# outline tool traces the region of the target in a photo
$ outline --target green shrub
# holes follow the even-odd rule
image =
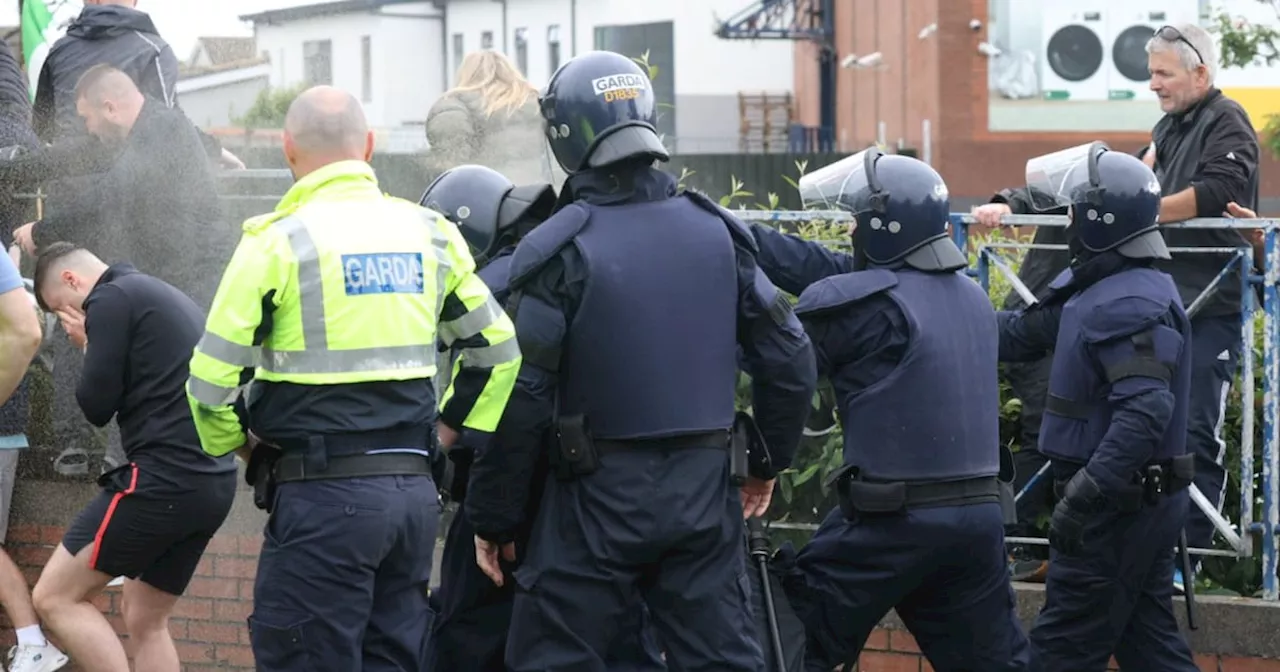
[[[289,107],[297,96],[308,87],[302,84],[281,88],[267,88],[259,92],[254,102],[244,114],[233,119],[233,123],[238,127],[249,129],[274,129],[283,128],[285,118]]]

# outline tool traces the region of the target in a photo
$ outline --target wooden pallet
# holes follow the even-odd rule
[[[739,92],[740,123],[740,153],[767,153],[786,152],[789,146],[789,132],[793,119],[793,97],[791,93],[773,93],[763,92],[757,93]]]

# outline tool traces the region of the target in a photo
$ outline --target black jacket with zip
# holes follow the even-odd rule
[[[40,73],[34,105],[33,128],[45,143],[60,143],[87,135],[83,120],[77,115],[75,90],[80,77],[94,65],[107,64],[124,72],[132,78],[143,94],[169,107],[177,107],[178,61],[172,49],[159,34],[149,15],[134,9],[116,5],[87,5],[69,26],[65,35],[53,44]],[[201,142],[210,158],[219,156],[222,148],[216,139],[201,133]]]

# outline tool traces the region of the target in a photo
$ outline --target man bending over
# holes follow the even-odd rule
[[[191,299],[170,285],[124,264],[109,266],[87,250],[57,242],[38,258],[35,274],[36,295],[42,306],[57,313],[72,343],[84,350],[84,368],[75,396],[88,422],[102,427],[116,416],[128,462],[98,479],[103,490],[76,518],[46,565],[33,593],[34,604],[45,624],[86,672],[130,672],[129,662],[114,630],[90,600],[115,576],[125,576],[123,616],[133,646],[137,672],[180,672],[180,663],[168,629],[169,616],[189,582],[207,544],[229,512],[236,491],[236,468],[232,457],[212,457],[202,450],[186,398],[187,363],[203,332],[204,316]]]

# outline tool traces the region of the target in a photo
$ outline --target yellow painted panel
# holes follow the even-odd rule
[[[1255,88],[1233,87],[1221,89],[1225,95],[1237,101],[1248,113],[1255,129],[1261,130],[1265,126],[1267,117],[1271,115],[1280,114],[1280,87]]]

